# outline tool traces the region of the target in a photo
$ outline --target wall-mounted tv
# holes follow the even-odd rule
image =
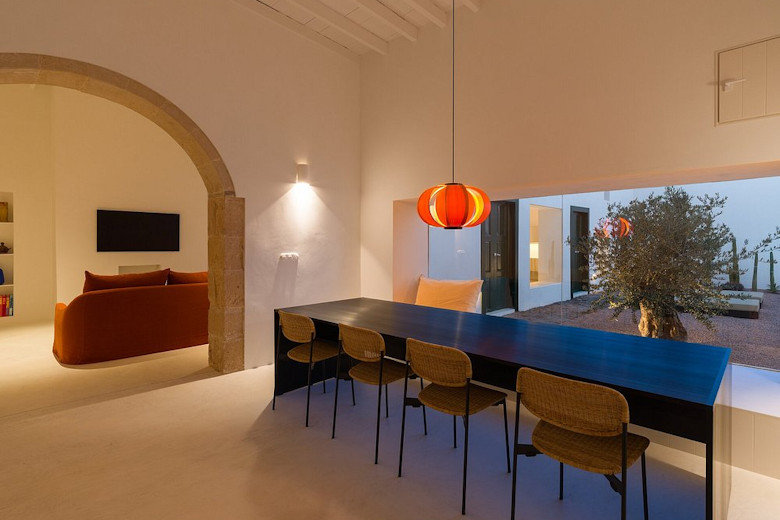
[[[180,214],[105,210],[97,209],[97,252],[158,251],[179,251],[180,223]]]

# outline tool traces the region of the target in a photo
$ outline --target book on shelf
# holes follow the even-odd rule
[[[13,307],[14,301],[13,294],[9,295],[0,295],[0,317],[13,316]]]

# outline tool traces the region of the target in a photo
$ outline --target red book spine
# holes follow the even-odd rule
[[[7,316],[7,296],[3,295],[4,296],[0,296],[0,317],[4,317]]]

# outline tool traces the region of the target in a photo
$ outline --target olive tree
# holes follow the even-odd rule
[[[687,313],[711,328],[710,317],[724,312],[726,305],[717,285],[717,276],[728,272],[730,256],[724,248],[732,238],[727,226],[716,221],[727,199],[718,195],[693,198],[681,188],[667,187],[662,194],[652,194],[643,200],[635,199],[627,204],[615,203],[609,205],[607,216],[591,234],[581,240],[578,250],[589,257],[592,280],[591,287],[599,295],[592,305],[613,309],[613,318],[628,310],[636,322],[635,311],[640,311],[639,330],[642,336],[682,340],[687,340],[687,332],[679,318],[678,311]]]

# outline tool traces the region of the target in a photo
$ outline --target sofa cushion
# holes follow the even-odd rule
[[[85,270],[85,281],[83,291],[84,293],[98,290],[113,289],[131,287],[148,286],[165,285],[170,269],[141,273],[134,273],[118,275],[97,275]]]
[[[415,304],[468,312],[478,312],[477,304],[483,281],[479,280],[438,280],[420,276]]]
[[[208,271],[196,272],[182,272],[170,271],[168,275],[168,285],[199,283],[208,283]]]

